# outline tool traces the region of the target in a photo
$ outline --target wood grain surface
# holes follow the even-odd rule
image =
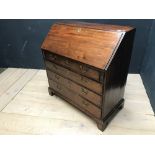
[[[50,70],[64,77],[77,83],[87,88],[88,89],[92,90],[92,91],[97,93],[98,94],[102,94],[102,84],[92,80],[88,78],[76,73],[69,70],[52,62],[48,61],[45,61],[45,64],[47,68],[47,70]]]
[[[100,30],[105,31],[117,31],[115,32],[120,31],[127,32],[133,29],[133,27],[127,26],[115,25],[105,24],[95,23],[81,22],[77,21],[73,21],[69,20],[71,21],[62,21],[57,23],[59,24],[72,26],[81,27],[87,28]]]
[[[57,74],[48,70],[47,71],[47,72],[49,79],[57,82],[61,85],[62,85],[74,92],[74,93],[79,94],[79,95],[93,103],[99,107],[101,107],[102,98],[103,97],[99,95],[84,87],[79,85],[72,81]]]
[[[102,72],[95,69],[97,68],[93,67],[93,68],[87,65],[80,63],[77,61],[62,57],[62,56],[54,54],[55,53],[48,52],[44,52],[45,58],[48,60],[53,62],[66,68],[70,69],[70,70],[85,76],[91,79],[93,79],[97,81],[101,80],[100,79],[100,72]]]
[[[51,28],[49,32],[42,45],[42,49],[50,51],[55,53],[81,62],[98,68],[100,69],[104,69],[104,68],[108,62],[114,51],[119,43],[120,39],[124,36],[122,31],[105,31],[97,29],[92,28],[88,28],[80,26],[80,24],[74,26],[58,24],[54,24]],[[109,30],[111,27],[110,25]]]
[[[74,91],[73,91],[58,83],[54,81],[50,80],[49,79],[49,84],[52,89],[53,89],[58,93],[65,99],[74,105],[79,107],[79,109],[87,111],[93,115],[95,117],[99,119],[101,118],[101,109],[100,109],[91,103],[87,100],[83,98]]]

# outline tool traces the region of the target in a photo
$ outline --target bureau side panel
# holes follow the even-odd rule
[[[124,92],[126,83],[129,66],[130,62],[132,49],[135,31],[135,29],[134,29],[131,31],[126,33],[123,38],[121,43],[114,56],[111,62],[106,71],[105,79],[104,84],[105,82],[104,92],[103,97],[104,95],[103,103],[102,118],[105,118],[114,108],[124,96]]]

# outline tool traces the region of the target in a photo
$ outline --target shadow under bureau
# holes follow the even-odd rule
[[[62,98],[73,105],[96,121],[99,129],[103,131],[107,125],[110,121],[120,109],[122,109],[124,102],[124,98],[123,98],[128,71],[133,43],[135,30],[134,28],[127,26],[122,26],[99,24],[80,22],[69,22],[65,21],[53,24],[43,43],[41,48],[43,55],[48,78],[49,86],[49,95],[56,95]]]

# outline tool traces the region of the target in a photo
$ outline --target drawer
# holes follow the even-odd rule
[[[57,64],[60,65],[61,65],[73,71],[85,76],[95,80],[98,81],[100,80],[100,72],[91,68],[90,66],[77,62],[68,58],[63,57],[52,53],[47,52],[43,52],[45,53],[45,58],[48,60],[52,61]]]
[[[101,118],[101,109],[97,107],[85,99],[83,98],[73,91],[54,81],[53,80],[49,80],[49,82],[50,88],[51,88],[62,95],[63,96],[71,100],[75,105],[75,106],[77,105],[80,109],[84,110],[83,109],[87,111],[95,117],[97,118]]]
[[[98,94],[102,95],[102,84],[87,78],[74,72],[70,71],[70,70],[60,66],[52,62],[45,60],[45,64],[47,68],[48,69],[54,72],[60,74],[58,75],[62,75],[62,76],[67,78],[87,88],[93,91],[94,92],[98,93]]]
[[[85,87],[79,85],[72,81],[57,74],[48,70],[47,69],[47,74],[49,79],[53,80],[61,84],[71,90],[72,90],[84,98],[85,98],[96,105],[100,107],[101,107],[102,97],[99,95],[91,91],[86,88],[83,88]]]

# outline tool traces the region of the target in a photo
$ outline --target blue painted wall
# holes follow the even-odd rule
[[[150,31],[149,36],[148,43],[147,41],[147,46],[144,57],[143,62],[141,69],[141,76],[145,87],[150,100],[152,106],[155,112],[155,20],[153,20]]]
[[[0,20],[0,67],[15,67],[36,68],[42,68],[43,64],[42,57],[40,49],[41,44],[47,33],[50,27],[50,26],[56,20]]]
[[[43,62],[41,52],[40,50],[41,44],[47,33],[51,25],[58,20],[0,20],[0,67],[14,67],[35,68],[43,68]],[[115,24],[124,25],[128,25],[133,26],[137,28],[134,46],[133,48],[133,52],[131,60],[130,69],[129,71],[133,73],[139,73],[145,51],[146,43],[148,39],[148,35],[152,22],[152,20],[114,20],[110,19],[98,20],[97,19],[93,20],[88,20],[86,19],[81,21],[104,23]]]

